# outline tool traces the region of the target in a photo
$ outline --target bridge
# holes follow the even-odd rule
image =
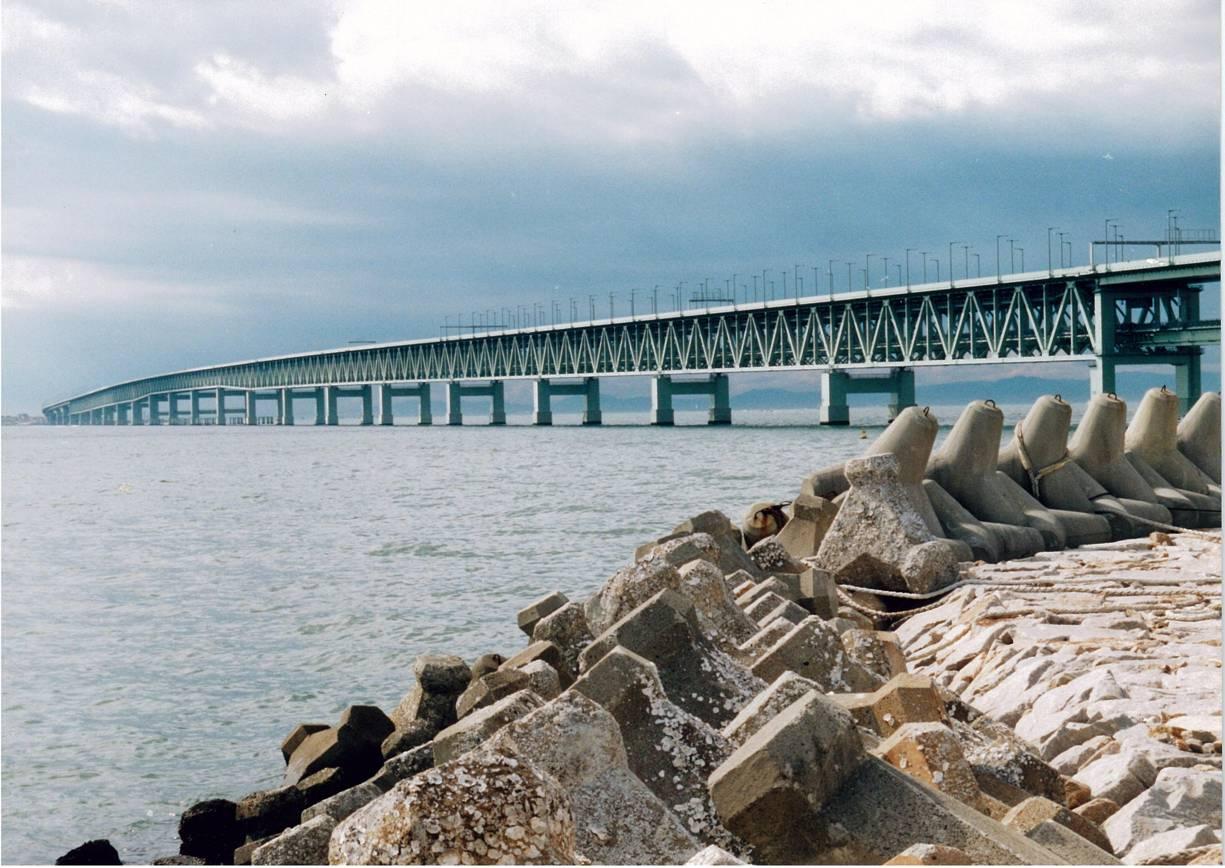
[[[295,402],[310,401],[315,425],[338,425],[337,399],[360,397],[363,425],[378,423],[392,425],[394,397],[417,398],[419,424],[432,424],[431,383],[445,384],[447,424],[463,424],[463,397],[489,398],[491,424],[505,424],[504,382],[515,378],[534,382],[534,424],[552,424],[551,397],[577,394],[584,399],[583,424],[601,423],[599,380],[607,376],[652,376],[652,424],[672,425],[674,395],[708,395],[710,424],[731,423],[728,373],[791,370],[819,371],[821,380],[820,422],[833,425],[849,424],[848,394],[887,394],[892,413],[915,402],[914,370],[922,366],[1090,361],[1092,392],[1115,392],[1116,369],[1122,365],[1174,365],[1176,388],[1186,410],[1200,394],[1202,346],[1220,343],[1220,320],[1200,318],[1201,283],[1220,282],[1220,251],[1033,272],[740,304],[333,349],[190,369],[127,381],[47,404],[43,413],[52,424],[254,424],[266,418],[283,425],[295,424]],[[261,417],[261,404],[274,412]]]

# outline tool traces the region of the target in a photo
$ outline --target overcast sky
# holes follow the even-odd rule
[[[1045,266],[1047,225],[1069,233],[1077,263],[1110,216],[1128,237],[1165,235],[1166,208],[1178,208],[1185,228],[1215,228],[1219,221],[1220,7],[1212,0],[1000,2],[714,3],[620,0],[575,11],[555,2],[174,2],[170,0],[9,0],[3,7],[3,408],[6,413],[125,378],[259,355],[437,334],[444,319],[480,309],[579,300],[628,313],[630,288],[700,282],[801,266],[808,288],[816,265],[825,290],[830,258],[838,280],[869,251],[901,263],[904,247],[926,250],[946,268],[950,239],[972,243],[984,274],[994,270],[996,233],[1015,235],[1028,267]]]

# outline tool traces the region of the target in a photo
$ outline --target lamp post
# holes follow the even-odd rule
[[[911,252],[915,249],[911,248],[905,248],[906,269],[905,267],[906,277],[905,281],[907,289],[909,289],[911,284],[909,267],[910,265],[910,259],[909,259]]]
[[[836,260],[830,259],[828,262],[829,293],[832,301],[834,291],[834,282],[833,265]]]
[[[1060,242],[1059,249],[1060,249],[1061,267],[1062,269],[1064,266],[1064,257],[1063,253],[1064,247],[1064,240],[1065,232],[1059,230],[1058,234]]]
[[[864,274],[865,272],[864,287],[866,291],[868,288],[868,276],[870,272],[870,259],[876,254],[868,253],[865,256],[865,267]]]
[[[757,300],[758,291],[757,287],[758,287],[757,281],[758,279],[756,273],[753,276],[753,301],[756,302]]]
[[[981,279],[981,261],[979,253],[975,252],[973,255],[975,259],[976,263],[976,277]]]
[[[941,281],[940,272],[940,264],[938,258],[933,257],[933,261],[935,265],[936,275],[935,282],[938,283]]]
[[[996,256],[997,278],[997,283],[1002,281],[1000,261],[1000,243],[1001,239],[1008,236],[1002,234],[996,234]]]
[[[1056,227],[1047,227],[1048,239],[1048,276],[1053,277],[1053,266],[1051,253],[1052,241],[1052,234]]]
[[[761,279],[762,295],[763,301],[767,300],[766,299],[767,285],[767,280],[766,276],[770,269],[763,268]]]
[[[1068,254],[1067,257],[1067,266],[1070,267],[1073,265],[1072,258],[1072,241],[1062,242],[1067,245]],[[1061,262],[1063,258],[1062,251],[1062,244],[1061,247]]]
[[[1018,247],[1016,248],[1020,255],[1021,269],[1022,274],[1025,268],[1024,265],[1024,247]]]
[[[1104,226],[1103,245],[1106,257],[1105,264],[1109,266],[1110,260],[1110,247],[1109,243],[1110,235],[1110,225],[1118,218],[1106,218],[1104,222]]]
[[[853,291],[853,284],[852,273],[853,263],[849,261],[846,262],[848,274],[848,292]]]
[[[950,288],[953,287],[954,274],[953,261],[953,255],[954,257],[953,249],[956,244],[963,243],[959,241],[949,242],[949,265],[948,267],[950,283]]]
[[[802,278],[800,274],[801,264],[795,264],[795,273],[794,273],[796,289],[796,300],[799,300],[802,289]]]
[[[966,243],[962,243],[964,258],[965,278],[969,280],[969,274],[968,263],[970,246]]]
[[[927,257],[928,253],[925,251],[919,251],[923,258],[923,282],[927,284]]]
[[[1010,273],[1015,273],[1016,268],[1015,263],[1015,249],[1014,247],[1015,239],[1009,237],[1010,251]]]
[[[884,280],[886,288],[888,287],[889,283],[889,261],[890,257],[884,255],[883,259],[884,263]]]

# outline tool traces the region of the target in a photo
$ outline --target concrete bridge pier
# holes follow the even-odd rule
[[[388,384],[380,384],[380,403],[379,424],[385,426],[394,425],[394,419],[392,403],[394,397],[413,397],[419,400],[419,416],[418,425],[432,425],[431,388],[430,383],[420,383],[412,386]]]
[[[360,425],[367,426],[373,425],[373,386],[369,384],[360,387],[359,392],[362,402],[362,415]]]
[[[145,421],[144,414],[145,404],[143,400],[137,400],[132,402],[132,425],[144,425]]]
[[[326,425],[326,397],[324,387],[319,387],[314,390],[315,408],[316,412],[314,425],[319,426]]]
[[[326,417],[325,424],[329,426],[334,426],[338,425],[338,387],[332,386],[324,387],[326,407]]]
[[[189,423],[194,426],[201,425],[201,415],[200,404],[201,392],[198,390],[191,390],[189,399],[190,403],[189,418]]]
[[[116,407],[112,405],[104,408],[103,411],[103,422],[107,425],[112,425],[116,424]]]
[[[170,392],[167,396],[167,404],[168,424],[173,425],[180,424],[179,398],[186,397],[179,393]]]
[[[285,426],[291,426],[295,425],[293,408],[294,392],[292,389],[282,389],[279,391],[278,406],[278,424]]]
[[[849,372],[833,370],[821,372],[821,386],[822,398],[818,422],[823,425],[849,425],[849,408],[846,397],[851,394],[886,394],[890,396],[890,402],[888,406],[890,419],[896,418],[903,408],[915,405],[914,371],[907,368],[895,368],[884,376],[853,377]]]
[[[595,377],[587,377],[576,383],[556,383],[547,378],[541,378],[535,381],[533,424],[545,426],[552,424],[553,418],[551,407],[551,397],[575,395],[585,397],[585,405],[582,420],[582,425],[598,425],[602,423],[602,416],[599,395],[599,380]]]
[[[227,425],[225,404],[226,398],[226,390],[222,388],[215,389],[215,425]]]
[[[253,390],[245,392],[245,424],[252,426],[256,425],[258,421],[257,412],[257,393]]]
[[[706,378],[694,380],[673,380],[670,375],[658,375],[652,379],[652,408],[651,425],[670,426],[674,424],[673,397],[679,395],[707,395],[711,398],[708,424],[715,425],[731,424],[731,415],[728,378],[726,374],[713,374]]]
[[[498,379],[483,385],[475,385],[463,384],[458,381],[452,381],[447,384],[448,388],[447,413],[448,425],[462,425],[462,397],[490,397],[491,404],[489,425],[497,426],[506,424],[504,393],[504,383]]]
[[[117,425],[126,426],[130,424],[130,413],[132,405],[129,403],[122,403],[117,405],[116,411],[117,413]]]
[[[161,409],[160,405],[162,400],[165,396],[164,394],[150,394],[148,399],[149,419],[148,424],[152,426],[157,426],[162,424],[161,415]]]
[[[1090,368],[1090,392],[1092,397],[1101,394],[1117,394],[1116,372],[1118,367],[1129,365],[1143,365],[1168,364],[1174,367],[1175,392],[1179,397],[1180,413],[1186,414],[1202,394],[1202,347],[1191,347],[1176,353],[1141,355],[1108,354],[1096,357]]]

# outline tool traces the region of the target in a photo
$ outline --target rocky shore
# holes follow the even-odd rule
[[[525,644],[478,658],[419,655],[407,694],[393,710],[353,705],[334,723],[301,723],[283,740],[284,784],[234,800],[214,799],[191,806],[181,817],[179,854],[157,864],[1120,864],[1221,864],[1220,400],[1211,394],[1180,422],[1168,392],[1152,390],[1125,432],[1113,396],[1097,399],[1069,445],[1070,408],[1057,397],[1040,399],[1008,445],[1000,448],[1001,413],[988,402],[972,403],[935,456],[936,420],[922,409],[905,410],[863,457],[809,474],[793,502],[753,504],[739,526],[719,512],[703,512],[644,545],[590,595],[548,594],[517,613]],[[91,842],[61,858],[61,864],[118,862],[107,842]]]

